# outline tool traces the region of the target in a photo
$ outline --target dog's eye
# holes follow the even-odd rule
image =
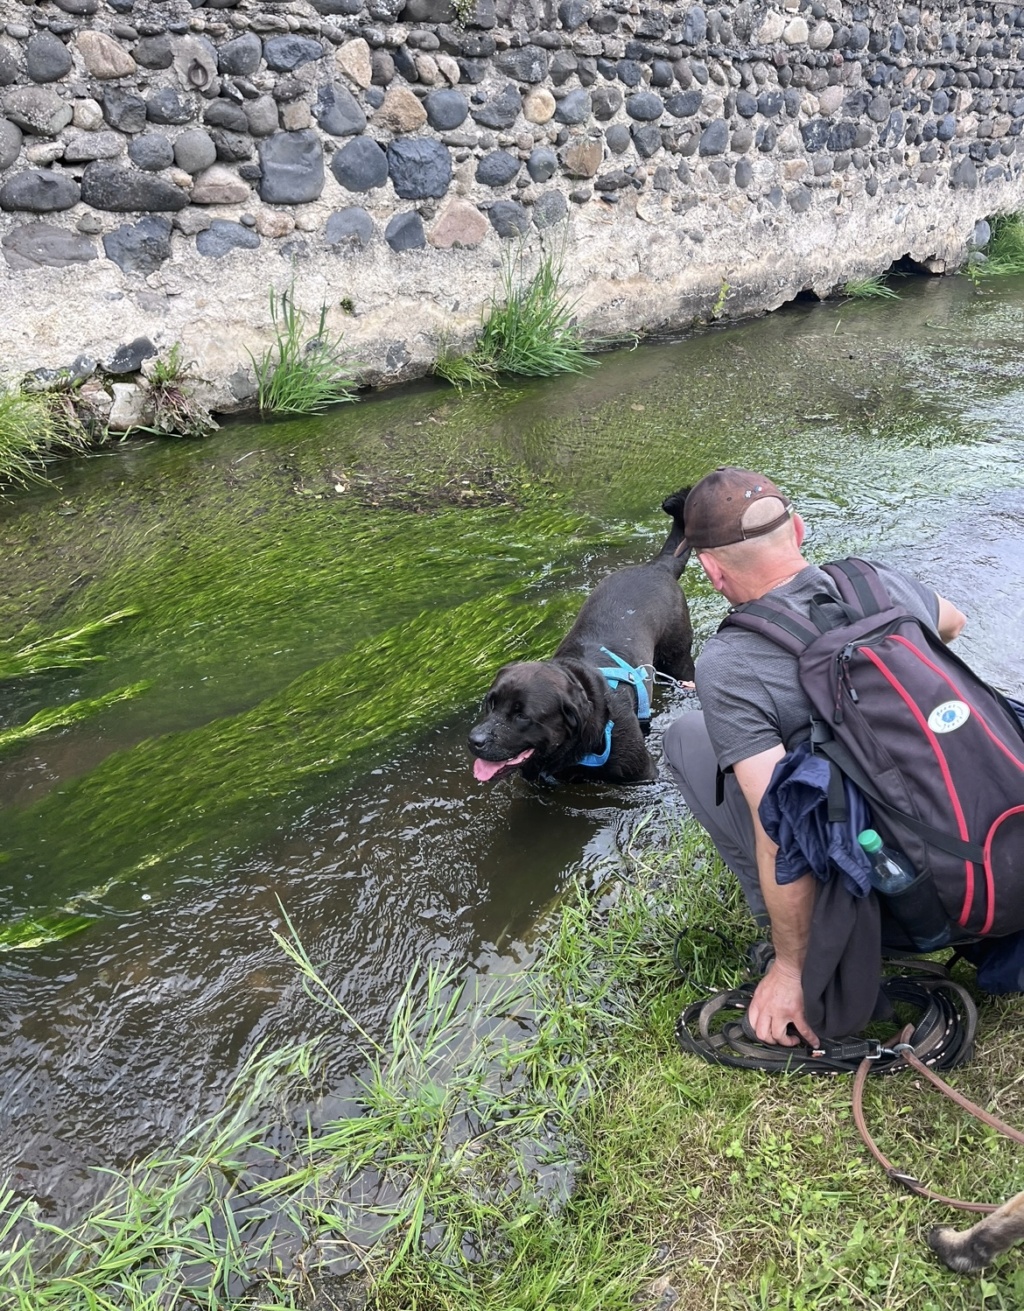
[[[523,717],[523,706],[521,702],[514,702],[510,708],[510,714],[514,717]]]

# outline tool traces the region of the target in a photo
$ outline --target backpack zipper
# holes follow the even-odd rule
[[[854,643],[847,643],[836,655],[836,690],[834,702],[833,723],[837,725],[843,723],[842,693],[845,688],[852,703],[857,704],[859,700],[857,692],[852,684],[849,667],[854,647]]]

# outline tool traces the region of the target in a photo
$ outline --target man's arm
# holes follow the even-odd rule
[[[965,616],[954,604],[938,594],[938,603],[939,607],[936,627],[942,641],[947,644],[959,636],[967,621]]]
[[[799,1039],[788,1032],[789,1024],[811,1045],[817,1045],[817,1037],[807,1023],[803,1008],[802,969],[806,954],[816,892],[815,880],[808,874],[789,884],[778,885],[775,875],[775,859],[778,848],[765,832],[759,818],[758,808],[776,765],[786,752],[781,744],[734,764],[734,773],[751,811],[754,826],[756,855],[761,890],[771,922],[776,958],[755,991],[747,1014],[759,1040],[789,1046],[797,1045]]]

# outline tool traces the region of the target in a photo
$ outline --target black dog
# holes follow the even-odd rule
[[[589,596],[571,629],[550,660],[512,663],[500,669],[484,702],[485,718],[468,734],[476,778],[484,782],[517,766],[527,779],[548,778],[637,782],[653,779],[658,772],[644,742],[646,727],[638,718],[640,696],[636,687],[623,680],[613,687],[601,670],[619,668],[612,654],[641,672],[649,695],[653,667],[682,681],[693,678],[692,633],[686,599],[678,583],[690,550],[675,554],[683,539],[683,506],[688,488],[667,497],[662,508],[674,519],[673,527],[659,554],[647,564],[622,569],[607,576]]]

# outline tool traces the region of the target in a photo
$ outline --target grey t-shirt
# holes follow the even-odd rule
[[[709,638],[696,662],[695,681],[710,739],[722,769],[782,743],[788,751],[810,735],[811,705],[799,686],[796,657],[759,633],[731,627]],[[938,596],[934,591],[894,568],[875,564],[880,578],[895,603],[936,629],[938,618]],[[811,600],[825,591],[838,599],[838,590],[831,578],[815,565],[807,565],[794,579],[768,594],[802,613],[808,613]]]

